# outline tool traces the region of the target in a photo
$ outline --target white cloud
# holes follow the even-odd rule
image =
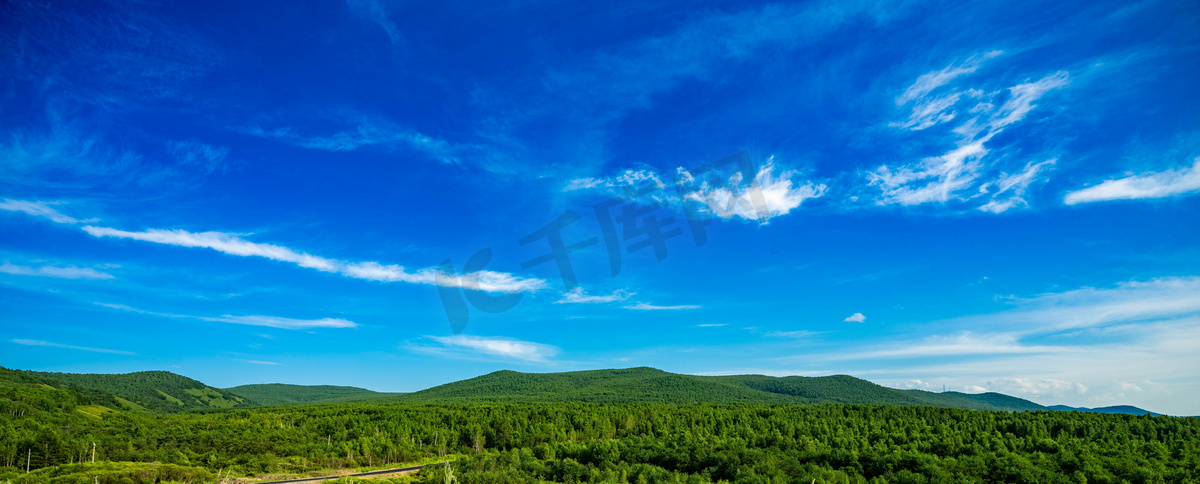
[[[1002,213],[1014,207],[1028,205],[1023,197],[1027,188],[1036,178],[1038,173],[1045,167],[1054,165],[1057,160],[1052,159],[1036,164],[1028,163],[1023,171],[1010,175],[1002,173],[998,180],[993,182],[997,189],[992,195],[992,200],[977,208],[980,210],[993,213]],[[983,193],[988,193],[990,184],[986,184],[979,189]],[[1007,195],[1007,198],[1000,199],[1000,195]]]
[[[742,186],[743,181],[740,173],[734,174],[726,185],[718,186],[710,186],[706,180],[696,191],[686,194],[685,198],[703,203],[712,214],[725,219],[738,218],[766,223],[770,218],[786,214],[799,207],[805,200],[822,197],[827,189],[826,185],[809,181],[799,185],[792,179],[796,177],[796,172],[787,171],[780,173],[777,178],[774,174],[775,169],[772,156],[758,171],[755,176],[746,186]],[[680,175],[685,179],[692,180],[692,175],[680,167]]]
[[[531,293],[549,287],[543,279],[525,278],[510,274],[485,270],[469,274],[476,276],[473,283],[466,277],[461,278],[461,287],[488,292],[505,292],[509,293],[522,292]]]
[[[325,318],[313,320],[306,320],[256,315],[241,316],[225,315],[217,317],[187,315],[147,311],[120,304],[103,303],[97,302],[97,305],[123,311],[162,317],[193,319],[211,322],[217,322],[246,325],[270,327],[294,330],[324,328],[356,328],[357,324],[348,320],[337,318]]]
[[[1066,86],[1069,81],[1069,74],[1065,71],[1059,71],[1035,82],[1020,84],[1009,88],[1010,97],[992,116],[988,125],[994,130],[1003,128],[1021,120],[1035,107],[1033,103],[1050,91]]]
[[[696,305],[687,305],[659,306],[653,305],[643,302],[639,302],[632,305],[624,306],[624,308],[634,310],[688,310],[700,308],[702,306]]]
[[[865,321],[866,317],[861,313],[855,313],[852,315],[846,318],[842,321],[847,322],[853,322],[860,323]]]
[[[546,362],[558,354],[560,350],[554,346],[499,337],[486,337],[460,334],[452,336],[428,336],[428,338],[439,343],[446,349],[454,349],[487,355],[534,362]]]
[[[71,266],[63,267],[46,266],[38,267],[32,267],[16,265],[9,263],[4,263],[0,268],[0,273],[72,279],[111,279],[115,276],[90,268],[80,268]]]
[[[37,346],[52,347],[85,351],[103,353],[126,355],[134,356],[137,354],[126,351],[106,349],[86,347],[69,345],[45,341],[22,339],[13,339],[9,341],[16,344],[28,346]]]
[[[568,182],[562,191],[571,191],[600,188],[616,194],[623,194],[616,189],[631,189],[640,187],[644,185],[652,185],[662,189],[665,185],[654,171],[645,169],[635,170],[629,169],[616,176],[597,178],[583,178],[573,179]]]
[[[267,361],[255,360],[237,359],[239,361],[252,364],[261,365],[265,365],[278,366],[282,363]]]
[[[1193,167],[1131,176],[1105,181],[1100,184],[1069,193],[1064,199],[1064,203],[1068,205],[1091,202],[1130,199],[1146,199],[1170,197],[1200,192],[1200,157],[1193,159]]]
[[[821,333],[804,330],[800,330],[798,331],[773,331],[765,333],[765,336],[780,338],[803,339],[818,335]]]
[[[1022,298],[1001,299],[1013,307],[993,313],[920,323],[919,331],[936,334],[911,339],[892,334],[815,354],[782,356],[776,360],[783,364],[827,365],[830,373],[846,373],[877,380],[882,375],[893,386],[913,378],[931,379],[959,388],[975,385],[967,391],[996,391],[1034,399],[1039,403],[1095,407],[1125,403],[1172,414],[1193,414],[1200,384],[1200,352],[1200,277],[1175,277],[1120,283],[1103,289],[1089,287]],[[1156,375],[1155,380],[1170,383],[1154,385],[1145,381],[1146,375]]]
[[[609,295],[593,296],[587,295],[581,287],[577,287],[564,294],[564,297],[560,300],[555,302],[556,304],[569,303],[604,303],[628,300],[634,293],[622,289],[615,291]]]
[[[709,323],[705,324],[698,324],[697,327],[720,327],[727,326],[727,323]]]
[[[1002,51],[993,51],[979,55],[973,56],[961,65],[951,65],[941,70],[927,73],[921,76],[900,95],[896,99],[897,105],[903,105],[914,100],[925,96],[934,90],[948,83],[958,77],[975,72],[987,60],[1002,54]]]
[[[103,227],[85,226],[83,230],[96,237],[114,237],[186,247],[206,248],[232,255],[248,257],[261,257],[326,272],[336,273],[352,278],[388,282],[401,282],[432,285],[438,284],[437,269],[429,268],[410,272],[400,265],[385,265],[375,262],[348,262],[316,256],[277,245],[252,242],[243,239],[237,234],[218,232],[191,232],[180,230],[149,229],[142,232],[133,232]],[[465,288],[489,292],[534,292],[549,286],[542,279],[524,278],[510,274],[491,271],[478,271],[473,284],[452,276],[443,278],[453,284],[461,284]]]
[[[877,203],[882,205],[887,204],[915,205],[933,202],[947,203],[955,193],[971,186],[980,175],[983,165],[981,160],[989,152],[983,145],[991,136],[969,141],[938,157],[925,158],[920,164],[902,166],[894,171],[886,165],[881,166],[868,174],[869,185],[878,186],[882,191],[882,196]]]
[[[1067,350],[1060,346],[1023,345],[1019,342],[1017,336],[1012,334],[990,334],[978,335],[968,332],[949,336],[931,336],[916,342],[894,342],[883,347],[852,353],[846,353],[830,356],[831,360],[851,359],[855,360],[878,359],[916,358],[955,356],[971,355],[975,356],[1047,353]]]
[[[292,127],[267,128],[256,126],[239,129],[245,134],[272,139],[303,148],[333,152],[346,152],[368,149],[387,152],[417,151],[446,164],[460,164],[460,157],[464,149],[473,149],[477,147],[455,145],[441,139],[432,137],[402,126],[388,119],[349,111],[339,111],[327,113],[307,113],[307,117],[314,117],[337,128],[331,132],[320,134],[302,133]]]
[[[903,382],[899,385],[904,388],[909,389],[918,389],[925,390],[934,388],[934,384],[929,382],[924,381],[919,379],[912,379]]]
[[[1016,309],[989,315],[961,318],[955,323],[975,327],[989,327],[1027,334],[1042,334],[1062,331],[1105,326],[1200,314],[1200,277],[1169,277],[1142,281],[1123,282],[1112,288],[1102,289],[1088,287],[1064,292],[1044,294],[1028,299],[1015,299]]]
[[[54,209],[51,205],[56,205],[62,202],[25,201],[21,200],[4,199],[0,204],[0,210],[13,211],[25,213],[29,215],[45,218],[57,223],[72,224],[80,222],[80,220],[74,218],[63,214]]]
[[[327,328],[354,328],[358,325],[348,320],[337,318],[325,318],[314,320],[303,320],[270,316],[237,316],[225,315],[220,317],[210,318],[198,318],[210,321],[224,322],[236,324],[271,327],[283,329],[304,329]]]
[[[742,172],[734,173],[726,181],[713,179],[703,181],[699,186],[683,187],[694,191],[683,194],[683,199],[701,203],[701,209],[712,215],[725,219],[739,218],[765,223],[772,217],[784,215],[797,208],[806,200],[823,196],[827,190],[827,185],[808,181],[801,181],[795,171],[787,171],[777,174],[773,156],[765,164],[759,167],[752,180],[744,180]],[[658,173],[648,169],[626,170],[619,175],[611,177],[571,179],[562,191],[573,191],[590,189],[629,199],[635,199],[639,188],[650,186],[660,189],[667,187]],[[660,203],[681,202],[673,189],[670,193],[653,191],[645,195]],[[696,179],[686,168],[678,167],[676,171],[680,183],[692,183]]]
[[[1143,391],[1142,387],[1134,383],[1128,382],[1116,382],[1119,389],[1123,392],[1139,392]]]
[[[988,389],[981,386],[975,385],[967,385],[963,387],[963,391],[967,393],[983,393],[988,391]]]
[[[197,233],[180,230],[151,229],[141,232],[133,232],[88,225],[82,230],[95,237],[107,237],[122,238],[177,246],[207,248],[232,255],[262,257],[274,260],[293,263],[302,267],[331,272],[337,271],[338,265],[335,261],[303,253],[296,252],[291,249],[277,245],[249,242],[233,234],[218,232],[203,232]]]
[[[1038,380],[1023,378],[1001,378],[986,382],[987,387],[992,391],[1017,396],[1036,398],[1057,398],[1069,394],[1085,394],[1089,389],[1081,383],[1071,382],[1055,379],[1044,379]]]
[[[975,71],[982,61],[999,54],[994,52],[975,57],[963,66],[952,66],[924,75],[896,100],[899,105],[913,103],[913,110],[906,121],[890,123],[894,127],[917,131],[957,119],[959,113],[953,109],[968,100],[974,103],[969,110],[971,118],[961,122],[948,135],[954,147],[940,155],[922,158],[919,162],[880,166],[866,173],[868,185],[880,189],[880,196],[874,201],[879,205],[899,204],[903,206],[983,199],[977,207],[981,211],[1000,213],[1028,204],[1023,196],[1028,188],[1055,160],[1026,164],[1024,169],[1014,174],[1004,173],[1001,166],[1009,157],[993,160],[988,157],[990,151],[986,145],[1007,128],[1025,118],[1036,106],[1035,102],[1054,90],[1064,87],[1069,83],[1069,74],[1062,70],[1032,81],[1008,87],[1005,96],[1002,91],[989,92],[981,89],[952,89],[950,93],[933,95],[933,91],[960,76]],[[1003,96],[1004,102],[997,107],[991,100]],[[974,194],[967,190],[975,188]]]
[[[962,98],[962,93],[953,93],[945,96],[925,101],[915,106],[908,120],[902,123],[890,123],[891,126],[905,128],[913,130],[922,130],[944,122],[948,122],[954,119],[958,114],[950,110]]]

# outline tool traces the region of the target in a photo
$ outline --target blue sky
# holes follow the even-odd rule
[[[618,7],[582,3],[444,4],[354,0],[303,3],[10,2],[0,35],[0,365],[49,371],[108,372],[168,369],[220,387],[265,382],[356,385],[382,391],[411,391],[500,369],[551,371],[640,366],[694,374],[855,375],[891,387],[1003,392],[1045,404],[1134,405],[1172,414],[1200,414],[1200,63],[1200,6],[1193,2],[812,2],[806,3],[666,2]],[[572,250],[551,251],[553,237]]]

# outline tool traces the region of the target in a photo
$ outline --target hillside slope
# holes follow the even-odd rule
[[[13,370],[0,367],[0,382],[11,385],[24,386],[46,386],[71,389],[84,395],[94,404],[118,410],[147,410],[171,412],[201,409],[219,409],[252,406],[253,402],[243,397],[204,384],[198,381],[166,371],[149,371],[124,374],[81,374],[40,372],[24,370]]]
[[[523,373],[506,370],[394,397],[397,402],[470,402],[567,401],[607,403],[628,402],[713,403],[775,403],[808,404],[835,403],[949,407],[983,410],[1046,410],[1041,405],[1014,397],[994,393],[974,395],[954,392],[942,393],[896,390],[846,375],[819,377],[773,377],[760,375],[704,376],[675,374],[651,368],[639,368],[552,373]]]
[[[325,385],[316,385],[312,386],[283,384],[249,384],[224,389],[230,393],[241,396],[260,405],[290,405],[295,404],[349,402],[383,398],[394,395],[389,393],[382,393],[356,387]]]

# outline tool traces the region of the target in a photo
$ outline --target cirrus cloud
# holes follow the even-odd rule
[[[1117,200],[1150,199],[1200,193],[1200,157],[1196,157],[1191,168],[1184,168],[1124,177],[1105,181],[1097,185],[1068,193],[1063,200],[1066,205],[1094,202]]]

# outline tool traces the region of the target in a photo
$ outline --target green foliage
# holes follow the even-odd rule
[[[1065,412],[997,412],[912,406],[623,403],[531,403],[403,404],[374,402],[166,414],[107,412],[94,417],[78,411],[78,395],[67,390],[39,387],[11,387],[0,390],[0,467],[0,480],[53,479],[57,476],[89,475],[91,442],[97,443],[97,464],[115,461],[168,464],[184,469],[201,468],[214,475],[302,474],[317,470],[389,466],[419,460],[434,462],[461,454],[448,474],[440,465],[394,483],[443,484],[450,474],[461,484],[540,482],[684,483],[911,482],[1067,483],[1072,482],[1194,482],[1200,478],[1200,419]],[[118,465],[113,482],[142,482]],[[160,480],[206,479],[199,472],[178,477],[157,471]],[[26,456],[35,472],[22,478]]]
[[[198,381],[166,371],[150,371],[125,374],[80,374],[37,372],[24,370],[13,370],[0,367],[0,386],[41,387],[64,389],[83,396],[86,402],[118,410],[149,410],[169,412],[211,408],[228,408],[250,406],[251,402],[245,398],[219,389],[209,387]]]
[[[167,464],[120,462],[104,462],[92,464],[77,464],[63,465],[40,469],[27,475],[19,474],[13,478],[13,484],[154,484],[164,482],[195,483],[211,482],[216,476],[205,468],[191,467]]]
[[[251,384],[224,389],[229,392],[246,398],[261,405],[290,405],[294,404],[346,402],[367,400],[391,396],[392,394],[376,392],[356,387],[327,385],[311,386],[280,384]]]
[[[134,484],[164,482],[212,482],[216,476],[293,475],[455,460],[452,466],[430,466],[415,475],[371,480],[372,484],[488,484],[540,482],[736,484],[912,482],[1047,483],[1183,483],[1200,481],[1200,419],[1052,411],[982,411],[937,407],[932,405],[983,405],[1013,409],[1025,401],[997,394],[972,395],[891,390],[847,376],[816,378],[747,376],[695,377],[645,369],[531,375],[505,371],[408,395],[350,403],[164,413],[116,411],[92,398],[80,379],[53,380],[34,372],[0,372],[0,482],[7,484]],[[205,386],[168,385],[175,378],[150,374],[140,387],[174,396],[210,394]],[[326,398],[339,390],[300,388],[277,392],[279,398]],[[629,403],[538,402],[555,398]],[[113,384],[108,387],[134,398],[141,394]],[[439,398],[460,403],[418,403]],[[526,402],[487,402],[502,397]],[[708,399],[730,404],[689,403]],[[854,405],[861,400],[890,405]],[[838,404],[794,405],[831,401]]]

